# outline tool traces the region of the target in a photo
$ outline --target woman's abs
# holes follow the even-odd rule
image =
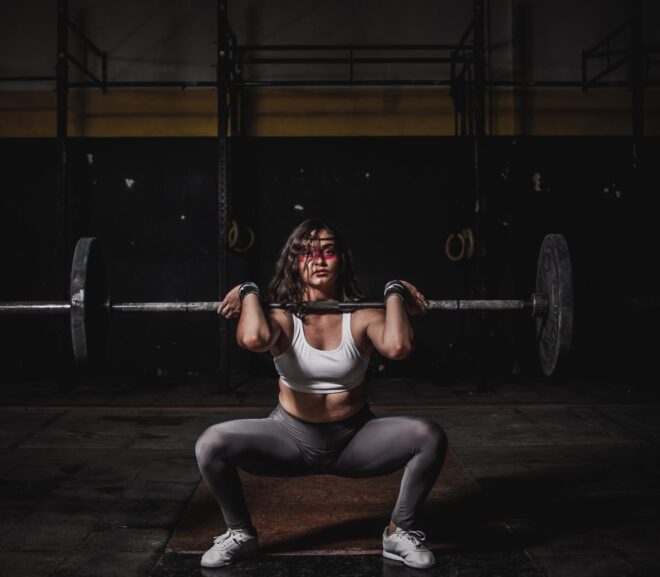
[[[304,393],[291,389],[279,381],[279,401],[281,405],[287,412],[295,417],[304,421],[317,423],[338,421],[349,418],[358,412],[366,404],[366,393],[363,384],[348,391],[330,394]]]

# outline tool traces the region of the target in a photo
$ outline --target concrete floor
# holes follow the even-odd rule
[[[660,394],[651,389],[591,382],[534,382],[498,383],[487,390],[468,383],[444,388],[420,381],[395,380],[371,383],[371,400],[375,414],[410,413],[429,415],[445,428],[452,449],[479,486],[483,518],[491,519],[504,529],[502,537],[488,542],[477,534],[461,550],[437,551],[438,565],[432,571],[419,572],[386,562],[379,555],[322,557],[268,556],[204,575],[468,575],[657,577],[660,573]],[[61,391],[49,383],[1,387],[0,466],[0,574],[11,576],[165,576],[201,574],[198,556],[169,553],[166,545],[200,479],[192,451],[197,436],[210,424],[229,419],[266,415],[275,398],[272,380],[244,381],[233,395],[221,395],[209,384],[118,385],[109,379]],[[400,406],[403,389],[406,393],[405,408]]]

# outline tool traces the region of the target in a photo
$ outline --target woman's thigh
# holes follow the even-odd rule
[[[389,474],[405,466],[411,458],[423,450],[434,450],[446,443],[444,431],[433,421],[427,418],[402,416],[375,418],[367,422],[355,435],[343,451],[328,473],[348,477],[365,477]]]
[[[232,463],[241,469],[257,475],[280,476],[295,476],[309,474],[309,468],[296,444],[285,428],[271,418],[263,419],[244,419],[229,421],[209,427],[200,437],[197,443],[196,452],[200,465],[218,460]]]

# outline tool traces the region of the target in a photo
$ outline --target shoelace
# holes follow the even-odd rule
[[[214,545],[220,545],[220,550],[223,550],[235,544],[239,544],[238,536],[242,535],[247,537],[247,534],[241,531],[233,531],[232,529],[228,529],[225,533],[219,536],[214,537]]]
[[[408,539],[413,545],[418,546],[422,544],[422,542],[426,540],[426,536],[424,532],[420,530],[410,530],[408,531],[402,530],[398,532],[402,537]]]

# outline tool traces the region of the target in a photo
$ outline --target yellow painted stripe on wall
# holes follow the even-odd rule
[[[246,91],[242,104],[246,121],[243,134],[250,136],[441,136],[454,134],[453,104],[446,89],[375,88],[262,88]],[[216,135],[216,93],[209,90],[115,90],[105,95],[95,90],[71,90],[69,101],[69,135],[75,137],[187,137]],[[631,95],[628,89],[598,89],[587,93],[574,89],[536,89],[523,92],[500,90],[493,92],[492,135],[627,135],[631,133]],[[54,137],[56,132],[56,96],[54,92],[8,92],[0,92],[0,137]],[[660,134],[660,90],[648,90],[646,96],[646,134]]]

